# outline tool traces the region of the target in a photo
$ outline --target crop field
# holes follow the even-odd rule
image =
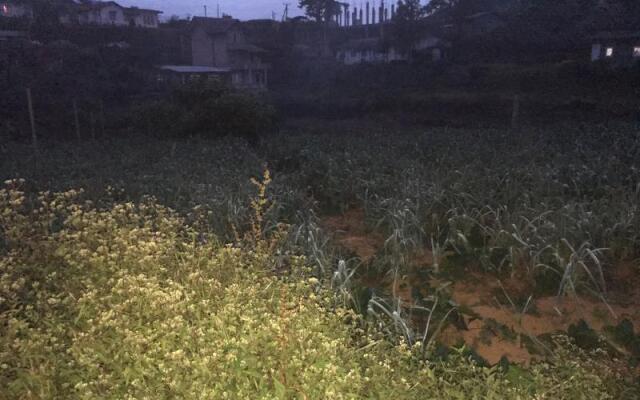
[[[629,125],[565,125],[523,130],[398,128],[355,121],[299,121],[253,146],[237,138],[174,140],[123,138],[93,141],[44,143],[37,160],[28,143],[0,141],[0,308],[0,399],[72,398],[155,399],[263,398],[268,399],[425,399],[640,399],[640,131]]]

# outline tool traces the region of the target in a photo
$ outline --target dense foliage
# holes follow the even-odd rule
[[[426,294],[416,293],[413,304],[385,285],[371,290],[358,282],[363,273],[395,280],[416,273],[411,255],[426,248],[434,257],[426,273],[441,282],[480,272],[499,278],[513,275],[536,282],[529,296],[590,296],[610,302],[611,280],[621,262],[631,262],[640,255],[638,220],[638,137],[632,127],[572,126],[514,132],[495,130],[399,130],[359,122],[300,126],[253,149],[237,138],[174,140],[136,138],[75,143],[52,142],[35,163],[29,145],[17,142],[0,142],[2,179],[9,179],[0,193],[0,384],[8,389],[8,398],[124,398],[227,397],[278,398],[465,398],[634,399],[639,392],[636,383],[604,352],[586,354],[561,338],[549,343],[543,361],[526,368],[505,364],[491,367],[467,350],[439,348],[440,333],[465,311],[457,308],[446,291],[425,282]],[[383,237],[372,262],[334,245],[320,217],[359,207],[370,229]],[[620,350],[639,342],[629,321],[612,331],[621,338]],[[430,326],[418,324],[411,317],[427,309]],[[272,173],[260,178],[265,162]]]
[[[156,136],[173,137],[201,136],[211,138],[220,137],[229,135],[243,137],[255,144],[260,135],[273,131],[276,123],[276,114],[274,109],[262,99],[251,93],[234,90],[224,83],[215,81],[196,81],[186,85],[176,87],[169,98],[149,103],[143,103],[140,108],[132,113],[133,123],[140,130]]]
[[[33,199],[20,190],[21,181],[8,181],[0,193],[0,224],[2,231],[0,298],[0,381],[6,398],[187,398],[395,398],[406,399],[436,396],[443,399],[502,398],[574,399],[591,397],[617,399],[624,391],[613,372],[594,364],[567,343],[560,343],[555,364],[537,365],[529,373],[514,367],[505,371],[478,367],[456,352],[445,361],[425,362],[420,345],[392,347],[372,330],[367,333],[358,327],[354,313],[332,307],[331,295],[319,286],[317,278],[305,278],[305,259],[291,256],[287,273],[278,277],[270,273],[275,260],[269,249],[274,237],[227,246],[188,227],[178,215],[150,199],[139,204],[114,202],[102,209],[82,199],[82,192],[40,193]],[[256,217],[263,211],[265,189],[262,185],[255,205]]]

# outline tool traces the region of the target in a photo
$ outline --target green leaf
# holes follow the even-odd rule
[[[279,399],[285,399],[286,397],[286,388],[278,379],[274,378],[273,378],[275,390],[276,392],[276,397]]]

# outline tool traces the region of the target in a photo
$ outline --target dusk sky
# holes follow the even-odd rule
[[[174,14],[183,17],[187,15],[196,16],[204,16],[204,5],[207,5],[208,11],[208,16],[216,16],[217,3],[223,12],[241,20],[266,18],[271,18],[272,11],[276,12],[278,18],[281,18],[284,7],[284,3],[290,2],[290,16],[295,15],[300,15],[301,13],[297,6],[298,0],[118,0],[117,2],[124,6],[137,6],[141,8],[150,8],[164,11],[163,18],[167,18]]]

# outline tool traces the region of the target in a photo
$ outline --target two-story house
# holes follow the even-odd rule
[[[266,51],[248,42],[239,21],[229,17],[217,18],[194,17],[191,22],[192,28],[191,32],[192,46],[192,65],[197,66],[205,66],[228,70],[231,76],[231,82],[235,87],[253,89],[265,89],[268,81],[268,66],[263,59]]]
[[[76,22],[83,25],[118,26],[122,27],[127,26],[147,28],[157,28],[159,23],[159,16],[162,12],[157,10],[143,9],[135,7],[124,7],[113,1],[86,1],[72,8],[68,12],[61,16],[61,21],[68,24]]]

